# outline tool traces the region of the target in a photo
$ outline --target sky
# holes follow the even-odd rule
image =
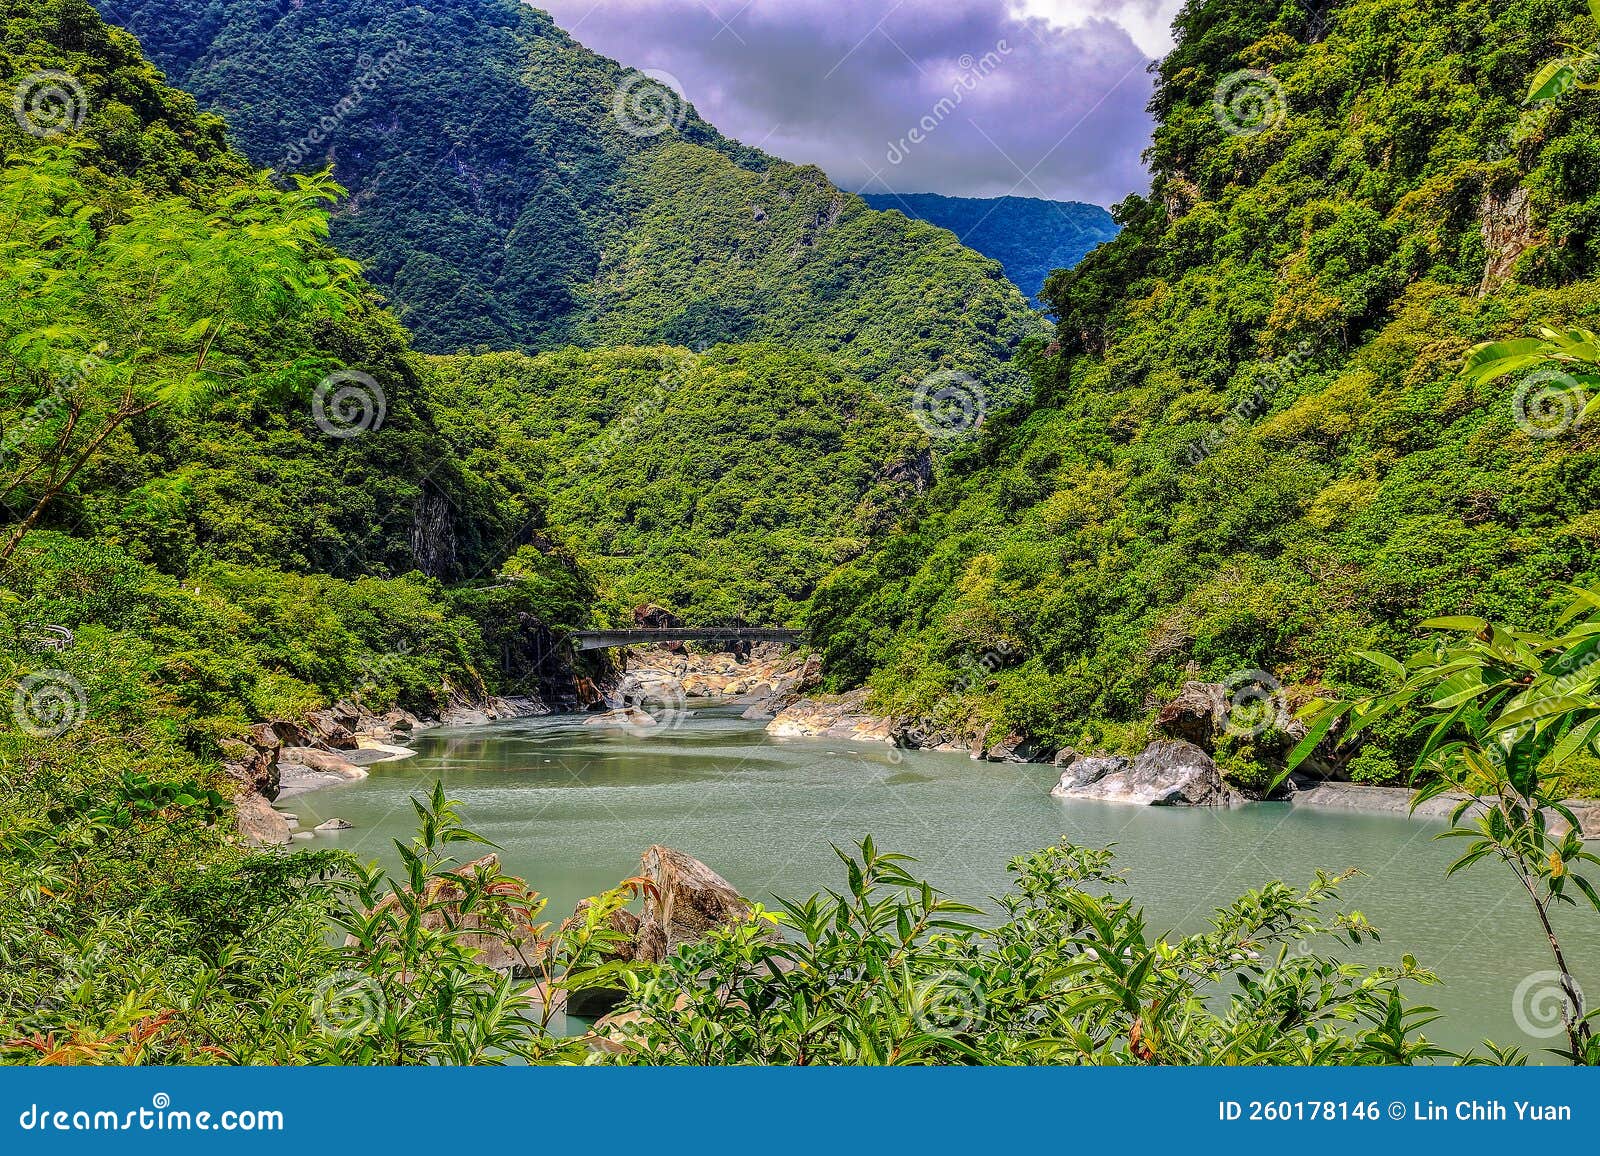
[[[534,0],[586,46],[673,84],[719,131],[787,160],[820,165],[837,184],[853,191],[1037,197],[1111,204],[1149,185],[1140,157],[1150,137],[1148,64],[1171,48],[1169,26],[1180,0]]]

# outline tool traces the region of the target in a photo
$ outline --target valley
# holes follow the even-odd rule
[[[823,171],[724,136],[662,75],[597,55],[544,11],[507,0],[1,0],[0,80],[14,97],[0,147],[0,682],[0,1059],[9,1064],[1366,1064],[1600,1062],[1582,987],[1596,943],[1600,752],[1600,442],[1598,97],[1583,80],[1600,43],[1600,8],[1567,1],[1182,5],[1152,79],[1147,182],[1109,210],[1068,199],[846,193]],[[571,1000],[612,1014],[569,1031],[551,1018]]]

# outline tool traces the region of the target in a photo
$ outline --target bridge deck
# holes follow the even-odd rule
[[[803,640],[804,632],[798,629],[747,627],[678,627],[576,632],[573,636],[577,650],[582,651],[622,646],[671,642],[732,642],[741,641],[797,644]]]

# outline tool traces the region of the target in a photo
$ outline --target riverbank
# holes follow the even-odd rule
[[[1227,728],[1226,699],[1219,684],[1192,683],[1156,713],[1150,743],[1134,757],[1061,749],[1020,734],[981,735],[967,741],[934,733],[916,723],[880,717],[869,710],[865,688],[842,695],[799,697],[780,710],[765,729],[776,738],[808,738],[891,745],[900,749],[967,753],[971,759],[986,762],[1048,764],[1062,769],[1052,795],[1059,799],[1149,805],[1230,807],[1266,800],[1232,785],[1213,757],[1215,741]],[[1292,776],[1269,799],[1303,809],[1447,819],[1466,796],[1445,794],[1411,807],[1415,792],[1410,787],[1364,784],[1338,780],[1326,763],[1308,762],[1314,773]],[[1565,801],[1589,839],[1600,838],[1600,800],[1574,799]],[[1551,829],[1558,832],[1567,826],[1563,816],[1550,814]],[[1292,720],[1285,725],[1293,739],[1304,733]]]

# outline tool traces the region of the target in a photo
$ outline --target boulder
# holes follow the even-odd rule
[[[647,962],[659,962],[684,943],[696,942],[718,927],[744,921],[752,907],[728,882],[701,861],[666,846],[654,845],[647,849],[641,859],[641,872],[654,886],[646,892],[644,914],[638,930],[635,958]]]
[[[291,763],[319,773],[339,775],[354,780],[365,777],[366,772],[350,760],[339,754],[310,747],[286,747],[281,752],[280,763]]]
[[[287,818],[275,811],[264,797],[252,792],[245,792],[236,801],[236,821],[238,832],[248,845],[259,847],[288,845],[292,840],[291,828]]]
[[[327,820],[314,828],[314,832],[329,833],[353,829],[353,824],[341,818],[334,817]]]
[[[1052,790],[1053,797],[1069,799],[1086,799],[1142,805],[1171,806],[1232,806],[1242,798],[1225,783],[1213,759],[1197,746],[1179,739],[1154,742],[1132,761],[1102,756],[1076,760],[1063,770],[1060,783]]]
[[[369,774],[365,769],[339,754],[308,747],[289,747],[284,750],[279,762],[280,784],[278,798],[283,800],[321,788],[364,779]]]
[[[1029,763],[1050,761],[1056,753],[1056,748],[1047,743],[1013,732],[996,742],[990,742],[991,735],[987,731],[971,748],[970,754],[973,759],[994,762]]]
[[[353,730],[343,724],[333,710],[326,710],[307,712],[307,729],[315,739],[317,743],[333,749],[352,749],[358,745]]]
[[[1209,752],[1214,750],[1217,737],[1221,735],[1226,723],[1226,689],[1223,685],[1188,681],[1177,697],[1160,709],[1153,727],[1157,732],[1189,743]]]
[[[607,921],[611,929],[625,938],[601,954],[602,961],[627,963],[635,961],[639,943],[640,917],[625,909],[619,909],[611,914]],[[615,1008],[625,994],[625,989],[606,987],[564,993],[566,1011],[573,1015],[586,1017],[601,1016]],[[583,899],[576,907],[573,914],[562,923],[561,930],[565,932],[582,925],[591,904],[590,899]]]
[[[1125,772],[1129,765],[1129,760],[1116,756],[1075,756],[1067,762],[1055,764],[1063,767],[1058,784],[1051,793],[1058,797],[1069,797],[1073,792],[1096,783],[1110,775]]]
[[[584,726],[599,727],[653,727],[657,725],[657,719],[645,711],[632,707],[626,707],[607,711],[593,715],[585,720]]]
[[[774,737],[820,737],[863,742],[892,743],[897,728],[892,721],[873,715],[865,708],[866,690],[857,690],[845,695],[799,700],[779,711],[765,730]]]
[[[498,929],[488,930],[482,915],[476,911],[461,912],[458,905],[467,897],[465,887],[447,877],[432,881],[425,899],[434,909],[421,916],[423,926],[434,932],[453,925],[458,931],[456,942],[476,950],[478,963],[521,979],[538,976],[537,966],[549,945],[539,934],[541,927],[525,921],[515,924],[508,932]],[[498,855],[492,853],[454,869],[449,875],[468,878],[481,874],[496,876],[501,872]],[[374,915],[392,910],[400,904],[397,896],[389,895],[367,914]],[[347,938],[345,946],[355,946],[354,938]]]

